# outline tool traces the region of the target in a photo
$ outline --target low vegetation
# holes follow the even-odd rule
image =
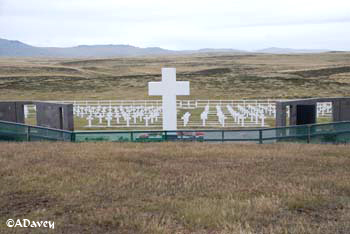
[[[350,53],[333,53],[280,55],[262,54],[218,54],[174,56],[133,57],[77,59],[17,58],[0,58],[0,100],[17,99],[56,100],[102,99],[107,100],[114,99],[149,99],[147,82],[161,80],[161,67],[177,67],[178,80],[187,80],[191,82],[191,95],[188,99],[240,99],[244,98],[257,99],[277,99],[310,97],[345,96],[349,94],[350,88]]]
[[[346,145],[314,145],[280,144],[268,145],[240,144],[170,143],[118,143],[0,143],[0,233],[49,233],[137,233],[298,233],[350,233],[350,148]],[[9,219],[51,220],[55,222],[55,230],[16,228],[9,229],[4,223]]]

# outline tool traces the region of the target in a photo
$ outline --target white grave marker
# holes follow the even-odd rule
[[[100,112],[97,116],[99,120],[99,124],[102,124],[102,119],[103,121],[104,115],[101,113]]]
[[[105,118],[107,121],[107,126],[110,127],[111,127],[111,120],[113,119],[112,114],[107,114],[106,118]]]
[[[183,125],[186,126],[187,126],[187,125],[189,121],[189,119],[191,115],[189,112],[186,112],[181,119],[183,119]]]
[[[88,127],[91,127],[92,126],[92,122],[94,119],[90,114],[87,118],[88,122]]]
[[[176,95],[189,95],[190,92],[189,83],[188,81],[176,81],[176,68],[162,68],[162,82],[149,82],[149,96],[162,96],[163,125],[163,130],[177,130],[177,118]]]

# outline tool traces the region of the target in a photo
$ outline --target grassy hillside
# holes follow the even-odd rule
[[[102,59],[78,59],[0,58],[0,100],[11,99],[31,99],[54,100],[83,99],[141,99],[148,98],[147,82],[160,80],[160,72],[162,67],[177,67],[178,80],[187,80],[191,82],[191,94],[190,99],[207,99],[278,98],[341,96],[350,95],[350,53],[324,53],[322,54],[268,55],[261,54],[239,55],[231,54],[143,57]]]
[[[180,143],[146,144],[87,143],[81,144],[59,143],[2,143],[0,154],[0,233],[27,233],[29,229],[21,228],[10,229],[4,225],[7,219],[51,220],[55,222],[55,233],[270,233],[350,233],[350,146],[280,144],[273,145],[191,144]],[[47,229],[30,229],[35,233],[47,233]]]

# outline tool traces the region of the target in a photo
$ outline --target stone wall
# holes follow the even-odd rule
[[[48,102],[24,101],[2,101],[0,104],[0,120],[19,123],[25,123],[24,112],[24,105],[36,105],[37,123],[38,126],[73,131],[74,127],[73,104],[61,104]]]

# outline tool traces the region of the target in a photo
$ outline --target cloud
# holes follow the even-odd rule
[[[307,40],[311,40],[324,48],[350,47],[337,42],[331,33],[337,33],[339,41],[343,38],[350,39],[346,27],[350,21],[350,1],[340,0],[327,1],[315,0],[304,1],[300,0],[287,1],[275,0],[247,0],[243,1],[233,0],[200,1],[194,0],[178,0],[174,2],[155,0],[130,0],[126,1],[108,0],[0,0],[0,37],[21,40],[37,45],[72,46],[78,44],[89,44],[118,43],[134,44],[138,46],[160,46],[172,49],[185,49],[203,47],[215,47],[252,48],[281,45],[288,47],[296,44],[301,46],[310,44]],[[309,36],[303,38],[304,33]]]

